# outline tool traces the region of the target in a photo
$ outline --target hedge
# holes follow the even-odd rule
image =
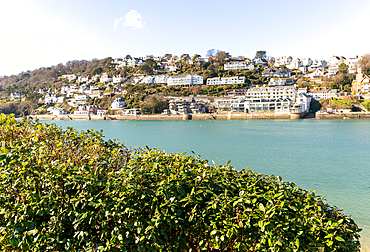
[[[189,156],[185,154],[171,154],[148,148],[130,150],[122,143],[104,140],[101,132],[90,130],[80,132],[68,127],[65,131],[53,124],[49,125],[25,119],[17,122],[14,117],[1,115],[0,124],[1,152],[0,159],[0,247],[2,251],[205,251],[359,251],[359,229],[353,220],[325,202],[323,198],[297,187],[292,183],[284,181],[278,176],[267,176],[248,170],[237,171],[227,164],[211,166],[197,156]]]

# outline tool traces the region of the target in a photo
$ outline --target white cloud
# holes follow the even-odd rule
[[[145,22],[144,22],[141,20],[142,16],[137,11],[132,9],[131,11],[127,13],[124,17],[121,17],[116,19],[114,24],[114,28],[116,28],[119,23],[124,20],[123,26],[125,26],[137,28],[142,28],[145,26]]]
[[[119,23],[119,22],[123,20],[123,17],[118,18],[116,19],[114,24],[114,28],[116,28]]]

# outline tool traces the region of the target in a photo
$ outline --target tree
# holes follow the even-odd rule
[[[215,49],[209,49],[206,54],[206,57],[210,57],[214,56],[216,52]]]
[[[362,73],[367,74],[365,75],[370,75],[370,54],[367,54],[363,56],[362,57],[357,63],[357,67],[361,68]]]
[[[150,75],[153,74],[153,70],[151,66],[147,63],[142,64],[139,68],[139,70],[141,73]]]
[[[255,59],[262,59],[260,60],[265,59],[266,59],[266,51],[257,51],[255,57]]]
[[[338,67],[338,72],[341,73],[347,73],[348,69],[348,65],[344,64],[346,63],[341,63]]]
[[[195,54],[192,58],[192,62],[194,63],[198,61],[198,60],[201,56],[199,54]]]
[[[224,51],[218,51],[216,55],[216,59],[221,63],[224,63],[225,59],[229,58],[230,57],[229,53],[228,53]]]
[[[146,97],[145,101],[140,104],[140,108],[141,108],[143,114],[158,114],[162,112],[163,112],[164,109],[168,107],[168,105],[167,101],[159,98],[155,96],[151,96],[147,98]]]

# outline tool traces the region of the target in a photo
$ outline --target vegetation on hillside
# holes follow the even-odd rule
[[[90,130],[79,132],[71,128],[64,130],[54,124],[46,125],[28,120],[16,121],[13,116],[0,115],[0,138],[2,142],[0,154],[0,246],[2,251],[217,251],[359,251],[359,229],[350,216],[343,215],[337,208],[329,205],[314,193],[299,189],[295,184],[284,181],[279,177],[262,175],[248,170],[237,171],[227,164],[210,167],[207,160],[202,160],[197,156],[187,156],[183,154],[170,154],[154,149],[138,149],[132,152],[118,142],[104,140],[101,133]]]

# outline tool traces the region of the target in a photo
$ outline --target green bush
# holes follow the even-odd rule
[[[292,183],[282,181],[280,177],[266,176],[247,170],[237,171],[227,165],[210,167],[206,160],[182,154],[170,154],[147,148],[130,152],[125,146],[114,141],[104,141],[101,133],[90,130],[81,133],[71,128],[63,130],[55,125],[46,125],[27,120],[17,122],[13,117],[0,115],[0,134],[2,142],[0,160],[0,247],[2,251],[20,250],[27,251],[244,251],[319,251],[359,251],[358,228],[351,218],[342,214],[334,207],[329,206],[313,193],[301,190]]]

